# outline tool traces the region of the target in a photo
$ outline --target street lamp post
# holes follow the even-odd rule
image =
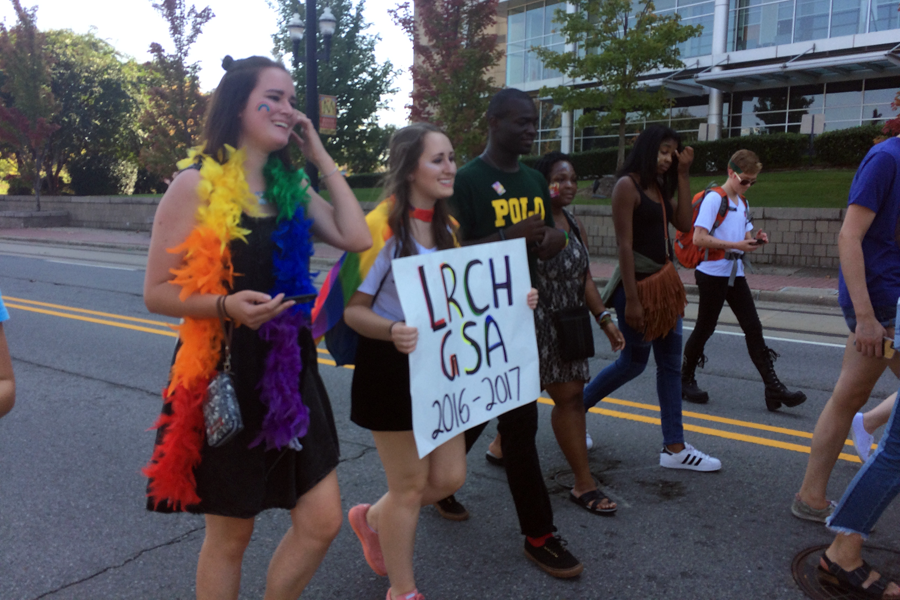
[[[300,56],[300,43],[307,31],[305,54],[306,84],[306,114],[311,120],[317,131],[319,130],[319,108],[317,82],[317,64],[319,57],[329,63],[332,37],[336,28],[336,20],[331,11],[330,7],[325,7],[322,16],[318,19],[319,31],[324,38],[325,52],[321,57],[316,53],[316,0],[306,0],[306,7],[305,24],[300,18],[299,14],[295,12],[288,26],[293,47],[293,62],[295,69],[299,66]],[[318,190],[318,171],[316,166],[307,160],[306,171],[313,189]]]

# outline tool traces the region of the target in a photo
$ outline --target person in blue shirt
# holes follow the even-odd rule
[[[900,354],[888,359],[883,351],[894,335],[894,318],[900,292],[900,245],[898,241],[898,220],[900,216],[900,137],[894,137],[874,146],[862,161],[851,185],[848,206],[838,240],[841,268],[839,280],[839,301],[849,330],[840,375],[830,398],[822,411],[814,431],[808,465],[802,485],[790,508],[795,517],[823,523],[834,511],[835,504],[826,498],[827,483],[849,432],[855,415],[868,400],[876,383],[887,367],[900,376]]]
[[[9,320],[9,314],[0,295],[0,418],[9,413],[13,407],[15,402],[15,382],[11,359],[5,335],[3,323]]]

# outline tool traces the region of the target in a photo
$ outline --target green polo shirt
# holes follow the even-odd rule
[[[454,193],[450,201],[450,209],[460,223],[459,236],[462,241],[472,241],[481,239],[494,233],[499,229],[504,229],[534,214],[540,214],[548,226],[554,226],[547,183],[542,174],[520,162],[518,172],[510,173],[496,169],[480,158],[476,158],[460,168],[455,178]]]

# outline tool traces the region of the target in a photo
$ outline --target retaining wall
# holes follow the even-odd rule
[[[63,211],[68,213],[68,226],[90,228],[136,231],[150,231],[159,197],[89,196],[42,196],[41,201],[42,212],[52,212]],[[0,196],[0,212],[9,212],[34,211],[36,204],[33,196]]]
[[[839,268],[837,239],[846,209],[778,208],[755,208],[751,206],[751,218],[756,229],[762,228],[769,235],[769,243],[752,253],[751,262],[759,264]],[[616,256],[615,235],[610,206],[575,205],[574,212],[582,221],[588,232],[589,250],[593,256]],[[670,226],[670,236],[674,239],[675,229]]]
[[[754,263],[787,266],[806,266],[835,268],[839,266],[837,238],[845,213],[843,209],[779,208],[750,208],[755,228],[761,228],[768,233],[770,242],[751,255]],[[150,231],[159,197],[57,197],[42,197],[42,208],[46,211],[66,211],[69,215],[69,226],[79,227],[139,231]],[[593,256],[616,256],[615,236],[610,206],[574,205],[574,212],[586,226],[590,251]],[[0,196],[0,211],[30,211],[34,209],[34,198],[30,196]],[[371,210],[377,203],[363,203],[364,209]],[[674,238],[674,228],[670,228],[670,235]]]

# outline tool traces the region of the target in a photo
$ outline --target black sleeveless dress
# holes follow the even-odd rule
[[[283,449],[266,451],[263,444],[248,448],[260,431],[267,409],[260,399],[258,385],[262,377],[269,344],[248,327],[234,329],[232,345],[232,365],[234,384],[245,429],[225,445],[214,449],[204,443],[201,453],[201,463],[195,470],[197,490],[201,503],[185,508],[189,512],[250,519],[267,508],[293,509],[299,498],[335,469],[339,461],[339,444],[330,403],[318,370],[317,351],[309,329],[300,330],[300,343],[303,368],[298,384],[304,404],[309,408],[310,422],[307,435],[301,439],[302,450]],[[248,289],[270,293],[275,281],[272,262],[274,244],[271,238],[276,226],[276,217],[253,218],[243,215],[240,226],[250,230],[246,243],[236,239],[231,244],[235,292]],[[148,511],[174,512],[163,502],[156,509],[148,499]],[[156,436],[158,445],[162,431]]]

